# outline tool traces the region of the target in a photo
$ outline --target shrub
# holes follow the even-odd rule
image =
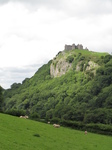
[[[31,114],[30,117],[31,119],[38,120],[40,117],[38,113],[35,112]]]
[[[66,60],[67,62],[72,63],[74,59],[74,57],[72,56],[68,56]]]
[[[8,110],[4,113],[9,114],[15,116],[19,116],[27,114],[25,113],[27,112],[23,110],[11,109],[12,110]]]

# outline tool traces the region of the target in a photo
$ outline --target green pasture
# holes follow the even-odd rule
[[[0,150],[111,150],[112,148],[112,138],[111,136],[107,136],[90,133],[86,134],[85,136],[84,131],[80,131],[67,128],[61,126],[60,128],[54,128],[53,125],[49,124],[42,123],[28,119],[18,118],[20,117],[15,117],[3,114],[0,114]]]

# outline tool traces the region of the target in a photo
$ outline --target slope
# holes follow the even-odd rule
[[[0,137],[1,135],[0,144],[0,149],[3,150],[38,150],[55,150],[59,149],[64,150],[71,150],[75,149],[80,150],[84,149],[89,150],[103,150],[111,150],[112,148],[112,137],[100,135],[89,133],[86,135],[84,135],[84,132],[70,129],[62,127],[58,128],[55,128],[51,125],[47,124],[20,118],[2,114],[0,114]]]
[[[85,123],[95,123],[112,124],[112,98],[111,100],[112,95],[111,90],[112,92],[112,56],[106,53],[101,53],[84,50],[72,50],[70,51],[62,51],[58,53],[54,59],[48,62],[48,64],[43,65],[35,74],[32,78],[26,79],[20,84],[14,83],[11,87],[11,89],[6,90],[4,93],[4,99],[3,112],[15,115],[27,114],[33,119],[41,119],[62,121],[63,120],[79,121]]]

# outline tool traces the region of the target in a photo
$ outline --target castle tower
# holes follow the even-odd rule
[[[72,50],[72,46],[70,45],[66,45],[65,43],[65,50]]]
[[[82,44],[78,44],[77,47],[77,49],[83,49],[83,45]]]
[[[72,44],[72,50],[76,48],[75,44]]]

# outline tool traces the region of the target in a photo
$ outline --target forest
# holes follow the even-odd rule
[[[84,50],[72,50],[70,51],[62,51],[58,53],[54,59],[49,61],[48,63],[43,65],[31,78],[26,78],[22,83],[13,83],[10,89],[5,90],[1,88],[0,91],[0,111],[4,113],[10,114],[15,116],[26,115],[26,114],[32,119],[40,121],[45,121],[56,122],[62,124],[63,126],[67,126],[78,129],[87,128],[93,131],[98,131],[96,132],[111,134],[112,129],[111,125],[112,125],[112,68],[112,56],[107,53],[103,53],[95,52]],[[70,64],[72,67],[67,70],[65,74],[64,74],[59,77],[52,77],[50,73],[50,67],[52,63],[56,69],[58,62],[61,60],[63,60]],[[59,72],[62,68],[58,68]],[[89,63],[92,62],[92,65]]]

